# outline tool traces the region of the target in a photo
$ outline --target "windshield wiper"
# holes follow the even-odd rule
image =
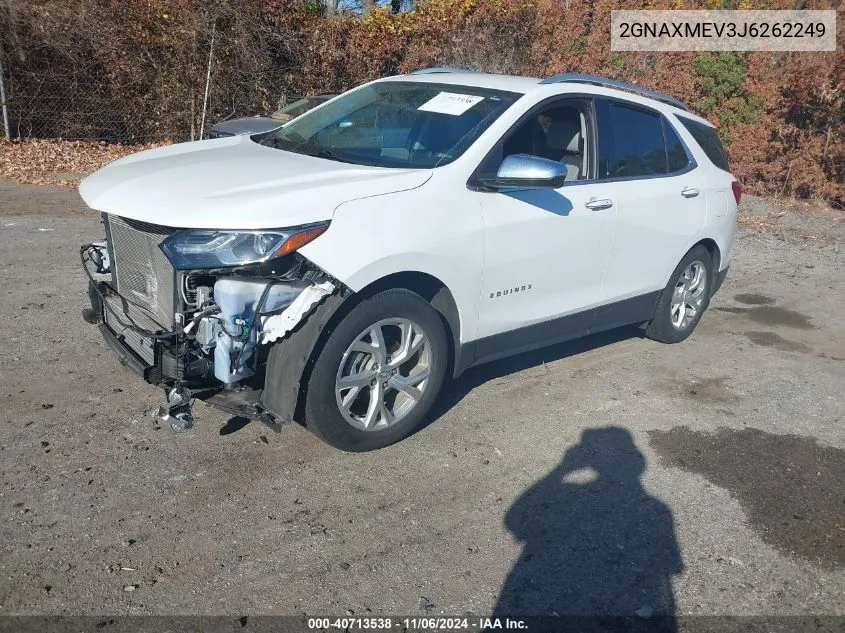
[[[288,139],[278,136],[273,136],[271,142],[273,147],[277,149],[288,150],[292,150],[298,147]]]
[[[341,156],[334,151],[328,148],[324,148],[312,153],[307,151],[307,155],[336,161],[351,164],[355,164],[355,162],[346,158]]]
[[[332,160],[345,163],[355,164],[355,162],[340,155],[331,149],[327,148],[315,149],[313,143],[309,142],[299,134],[294,132],[286,136],[279,135],[272,137],[272,144],[274,148],[298,153],[310,156]],[[299,137],[295,140],[289,137]],[[301,140],[301,142],[296,141]]]
[[[294,132],[282,135],[279,131],[261,141],[265,144],[270,145],[276,149],[293,151],[297,151],[307,144],[307,140],[299,134]]]

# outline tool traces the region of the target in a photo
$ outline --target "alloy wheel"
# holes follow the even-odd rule
[[[690,326],[701,311],[706,297],[707,287],[707,269],[704,263],[698,259],[688,265],[678,279],[674,288],[670,308],[670,319],[673,326],[679,330],[684,330]]]
[[[432,366],[432,352],[428,336],[417,323],[405,318],[391,318],[378,321],[360,333],[344,353],[337,372],[335,387],[337,405],[344,419],[353,426],[363,431],[378,431],[391,427],[407,415],[419,402],[428,385]]]

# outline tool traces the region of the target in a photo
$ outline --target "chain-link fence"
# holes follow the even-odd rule
[[[151,84],[116,85],[93,69],[59,72],[48,68],[42,72],[9,68],[6,61],[6,67],[0,67],[4,77],[5,99],[5,117],[8,122],[8,138],[58,138],[70,140],[96,140],[125,143],[147,143],[167,140],[180,141],[199,139],[202,127],[207,136],[210,127],[220,120],[262,113],[280,106],[299,96],[283,84],[276,89],[266,79],[259,96],[236,85],[227,85],[212,73],[208,78],[208,98],[205,93],[205,80],[162,88]]]
[[[48,72],[24,76],[6,73],[6,104],[10,138],[52,138],[96,140],[131,142],[157,140],[150,138],[150,133],[143,121],[143,113],[133,112],[119,103],[113,96],[112,90],[102,82],[89,76],[55,75]]]
[[[148,16],[141,9],[110,3],[54,2],[0,6],[0,60],[10,138],[56,138],[131,143],[194,140],[218,120],[267,112],[310,89],[292,70],[302,63],[302,48],[285,24],[270,25],[256,3],[245,0],[217,0],[184,7],[179,23],[171,22],[168,5],[163,3]],[[147,20],[143,29],[137,23],[138,16]]]
[[[412,0],[211,0],[188,0],[182,4],[159,0],[140,3],[81,0],[26,0],[0,4],[0,62],[5,83],[9,138],[55,138],[133,143],[193,140],[219,120],[268,112],[304,95],[343,90],[360,78],[348,70],[345,40],[357,23],[353,16],[380,4],[396,12]],[[329,14],[337,14],[334,21],[323,19]]]

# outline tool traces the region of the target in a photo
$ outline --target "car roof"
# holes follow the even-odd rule
[[[552,78],[546,80],[535,77],[482,73],[459,69],[438,68],[422,70],[407,74],[385,78],[380,81],[410,81],[425,83],[460,85],[501,90],[524,94],[552,85],[556,86],[561,94],[568,92],[588,92],[596,95],[620,98],[636,103],[647,105],[677,115],[683,116],[714,128],[712,123],[682,107],[653,97],[647,94],[630,91],[640,87],[629,85],[629,89],[613,87],[612,85],[597,85],[589,80],[589,76],[583,75],[581,80],[574,80],[558,83]],[[614,82],[618,85],[625,86],[620,82]]]

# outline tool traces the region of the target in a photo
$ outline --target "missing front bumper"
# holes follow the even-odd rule
[[[114,314],[115,307],[106,305],[109,288],[104,284],[91,280],[89,284],[89,297],[92,307],[83,311],[83,317],[87,322],[96,324],[108,346],[114,351],[122,365],[128,367],[150,384],[159,385],[169,385],[179,381],[193,386],[206,387],[210,386],[211,363],[206,359],[186,353],[184,342],[178,342],[175,334],[166,333],[157,337],[148,336],[120,321]]]
[[[217,312],[208,312],[205,306],[187,325],[178,320],[172,331],[146,319],[138,323],[136,311],[127,310],[128,301],[101,276],[95,276],[90,269],[90,246],[82,248],[82,261],[89,278],[89,295],[92,306],[82,314],[87,322],[97,325],[104,339],[119,361],[149,383],[170,388],[181,385],[190,388],[197,398],[237,415],[266,422],[292,419],[307,360],[327,320],[348,294],[348,290],[306,261],[297,258],[283,279],[274,268],[271,278],[222,275],[215,282],[211,301],[201,305],[215,307]],[[219,366],[223,368],[240,367],[240,360],[252,360],[253,370],[234,380],[224,381],[215,376],[218,356],[222,356]],[[288,284],[301,288],[290,300],[263,305],[271,287]],[[221,339],[250,343],[249,355],[240,351],[221,354]],[[264,281],[258,302],[242,300],[243,290],[238,284],[250,286]],[[266,382],[267,354],[274,356],[272,381]],[[239,327],[226,338],[221,329],[222,323]],[[272,408],[265,405],[265,395]]]
[[[156,357],[160,362],[149,364],[127,345],[126,339],[102,321],[103,310],[102,301],[96,292],[89,291],[92,307],[84,311],[86,321],[91,322],[88,318],[92,316],[105,342],[115,355],[121,365],[129,369],[149,383],[158,386],[170,387],[176,380],[175,376],[167,375],[163,368],[176,366],[175,361],[171,360],[162,363],[161,359],[166,357],[166,349],[156,349]],[[223,389],[220,384],[209,384],[208,380],[192,380],[188,377],[180,380],[181,383],[190,385],[195,389],[193,396],[229,414],[263,422],[275,430],[279,430],[272,417],[265,412],[260,402],[261,390],[248,387],[243,387],[236,390]],[[164,347],[160,342],[158,347]]]
[[[117,337],[116,333],[103,323],[100,323],[98,328],[104,340],[108,346],[115,354],[122,365],[128,368],[149,382],[153,382],[149,379],[152,367],[148,365]]]

